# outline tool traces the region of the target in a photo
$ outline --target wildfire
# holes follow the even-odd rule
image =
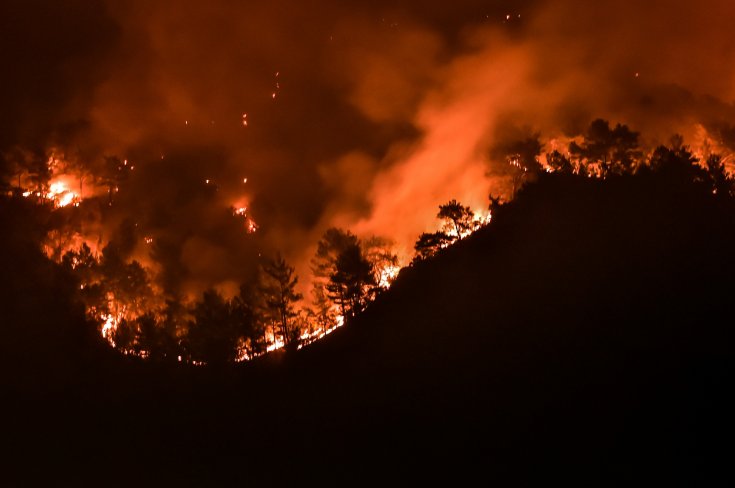
[[[77,270],[82,281],[78,286],[85,304],[88,317],[94,320],[103,339],[123,353],[146,357],[150,352],[132,347],[130,341],[137,342],[140,325],[136,321],[145,313],[157,313],[153,303],[162,304],[161,290],[150,289],[142,285],[140,290],[108,290],[106,272],[99,266],[102,261],[100,249],[105,249],[102,237],[92,236],[88,231],[96,226],[89,226],[83,234],[81,229],[72,233],[56,229],[47,236],[46,252],[49,257],[61,263],[68,251],[74,252],[62,262]],[[52,177],[43,184],[33,187],[17,184],[23,196],[35,199],[40,203],[53,202],[55,209],[80,204],[82,198],[82,187],[86,196],[118,191],[118,184],[96,187],[97,179],[88,175],[83,179],[82,173],[72,175],[60,159],[49,166]],[[313,311],[305,307],[298,310],[298,316],[288,327],[298,349],[325,337],[344,325],[346,321],[341,309],[332,303],[326,312],[320,309],[319,315],[312,315]],[[259,336],[256,344],[250,344],[251,338],[240,338],[236,361],[247,361],[257,355],[285,348],[292,336],[286,333],[285,338],[278,325],[268,324],[264,335]],[[389,289],[401,270],[400,260],[389,251],[387,243],[384,255],[379,253],[372,257],[373,273],[369,291],[375,292],[375,285],[381,289]],[[258,224],[251,218],[248,194],[242,194],[229,209],[237,225],[243,225],[246,232],[251,233],[258,231]],[[463,237],[490,221],[488,210],[471,212],[461,229]],[[141,275],[127,273],[129,263],[123,263],[121,278],[124,283],[131,286],[146,282],[150,277],[145,270]],[[138,237],[147,247],[154,244],[154,236],[142,232]],[[203,175],[202,182],[211,187],[217,185],[216,175]],[[118,166],[132,171],[131,162],[125,159]],[[194,364],[204,364],[199,360],[179,356],[179,361],[190,361]],[[239,175],[238,183],[249,184],[247,176]],[[243,125],[247,125],[247,114],[243,114]],[[82,244],[89,250],[81,254]],[[264,339],[264,350],[259,347]],[[120,184],[120,192],[125,190]]]
[[[474,210],[474,222],[475,226],[473,231],[477,229],[482,226],[490,223],[492,219],[492,214],[490,211],[482,210]]]
[[[22,197],[27,198],[33,196],[46,199],[53,202],[54,206],[57,208],[65,207],[71,205],[78,206],[81,200],[80,195],[71,189],[70,183],[74,178],[67,175],[59,175],[49,182],[49,186],[46,192],[26,190],[22,192]]]
[[[53,201],[56,207],[64,207],[73,204],[78,205],[80,199],[78,194],[70,190],[67,182],[61,179],[59,179],[50,183],[49,190],[46,196],[46,198]]]
[[[268,334],[266,334],[266,339],[268,343],[266,350],[268,352],[283,348],[285,344],[282,338],[278,337],[275,333],[271,332],[270,335],[270,340],[268,340]]]
[[[301,349],[305,346],[323,338],[337,329],[344,325],[344,318],[341,314],[336,314],[334,323],[332,327],[322,328],[324,327],[319,327],[311,332],[307,331],[303,332],[300,337],[300,343],[296,349]],[[332,309],[336,312],[337,308]]]
[[[114,333],[118,326],[119,322],[115,316],[111,314],[102,314],[103,324],[101,330],[102,337],[109,341],[111,345],[115,345],[112,337]]]
[[[246,206],[240,206],[236,205],[232,207],[231,206],[233,215],[240,217],[244,220],[245,226],[247,233],[253,233],[257,231],[258,227],[257,223],[248,215],[248,210]]]
[[[401,269],[398,265],[388,265],[381,270],[379,274],[378,286],[385,289],[389,288],[397,276]]]

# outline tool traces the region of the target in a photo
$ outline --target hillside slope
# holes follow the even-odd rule
[[[548,174],[524,190],[514,202],[503,207],[491,224],[432,259],[404,269],[395,284],[353,323],[296,353],[278,354],[233,369],[171,368],[129,360],[104,366],[59,394],[32,397],[33,408],[20,408],[15,438],[19,458],[47,459],[57,480],[86,480],[101,476],[125,484],[204,484],[251,481],[261,484],[295,484],[307,479],[358,484],[397,475],[406,480],[513,479],[516,483],[553,478],[594,480],[598,484],[646,477],[688,482],[722,480],[726,475],[732,406],[728,393],[733,381],[732,279],[735,274],[735,210],[731,201],[717,198],[695,184],[679,185],[653,175],[597,180]]]
[[[437,464],[456,454],[474,460],[473,469],[509,474],[554,471],[628,476],[643,471],[661,476],[705,478],[724,467],[729,387],[733,379],[732,282],[735,270],[735,215],[730,202],[718,200],[696,185],[678,186],[652,175],[600,181],[550,176],[531,186],[499,214],[495,222],[438,258],[406,270],[388,294],[340,336],[313,347],[293,366],[303,372],[338,364],[345,388],[370,419],[375,411],[389,411],[396,422],[385,430],[382,415],[366,429],[372,445],[391,438],[392,430],[410,426],[411,434],[397,441],[394,460],[415,457],[419,465]]]

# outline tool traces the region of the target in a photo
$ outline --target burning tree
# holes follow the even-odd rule
[[[245,357],[250,358],[266,353],[267,349],[267,341],[265,323],[259,311],[259,302],[260,296],[254,284],[247,283],[241,285],[239,294],[232,299],[231,303],[236,329],[242,333],[242,341],[241,348]]]
[[[146,270],[139,262],[134,260],[127,264],[114,246],[108,245],[103,251],[102,258],[100,262],[101,282],[105,290],[110,306],[110,312],[119,319],[124,317],[134,318],[148,311],[147,303],[152,294],[149,277]]]
[[[477,219],[474,213],[471,209],[452,199],[447,203],[439,206],[439,211],[436,217],[442,221],[442,230],[432,233],[422,233],[414,246],[416,253],[415,260],[420,260],[432,257],[440,250],[469,235],[482,225],[482,222]],[[500,201],[498,197],[497,201],[498,205]]]
[[[587,167],[597,167],[600,177],[604,178],[612,174],[624,174],[632,172],[635,162],[639,160],[642,154],[638,146],[638,133],[630,130],[626,125],[617,124],[611,129],[608,121],[601,119],[596,119],[590,125],[584,135],[584,140],[580,145],[575,142],[570,143],[569,152],[582,164]]]
[[[546,153],[546,161],[549,167],[555,172],[569,174],[573,173],[575,169],[574,166],[569,158],[558,151],[555,150],[550,153]]]
[[[455,241],[444,232],[439,231],[432,233],[422,233],[414,246],[416,253],[415,260],[423,260],[434,256],[439,250],[448,246]]]
[[[101,256],[95,255],[87,244],[83,243],[77,250],[69,250],[61,257],[61,262],[75,277],[79,285],[78,291],[80,300],[85,305],[88,317],[100,324],[104,337],[116,344],[115,336],[119,327],[127,328],[132,330],[121,330],[118,335],[123,341],[125,350],[131,348],[134,342],[135,333],[133,320],[151,310],[153,292],[148,272],[139,262],[134,260],[127,262],[119,246],[112,242],[103,249]],[[133,336],[129,341],[125,334],[129,332]]]
[[[44,198],[48,191],[48,185],[50,178],[51,180],[52,173],[47,160],[42,154],[29,154],[24,162],[24,168],[27,175],[31,190],[35,192]]]
[[[353,316],[363,310],[374,293],[379,284],[376,274],[381,266],[387,262],[397,262],[392,258],[378,250],[381,246],[373,239],[367,241],[368,249],[364,250],[365,245],[351,232],[336,228],[332,228],[327,230],[318,244],[316,254],[312,261],[312,270],[316,279],[315,286],[323,288],[325,294],[339,309],[343,317]]]
[[[338,254],[334,270],[330,275],[326,288],[329,297],[337,303],[342,311],[343,315],[353,317],[364,309],[367,304],[370,291],[376,284],[372,265],[363,254],[359,246],[355,245],[348,247]]]
[[[327,333],[338,325],[337,319],[337,315],[324,287],[320,286],[316,286],[312,288],[312,305],[306,310],[307,318],[311,324],[313,324],[320,331],[322,335]]]
[[[462,205],[454,199],[443,205],[440,205],[437,218],[444,221],[442,230],[447,235],[460,240],[475,229],[475,223],[474,214],[470,208]]]
[[[510,197],[514,198],[517,192],[525,182],[533,178],[542,168],[538,158],[543,148],[539,133],[532,133],[527,129],[523,129],[521,134],[514,134],[514,137],[505,139],[490,150],[490,158],[494,160],[502,160],[506,164],[493,166],[493,173],[510,179],[511,187]]]
[[[288,347],[291,343],[296,343],[300,335],[298,328],[293,326],[293,320],[297,315],[294,308],[295,304],[302,299],[302,295],[294,290],[299,279],[294,275],[294,268],[288,265],[282,255],[278,254],[274,258],[266,260],[262,266],[262,281],[261,290],[266,316],[273,322],[278,325],[284,346]]]
[[[373,236],[361,241],[360,246],[366,259],[371,265],[373,269],[375,287],[369,292],[374,295],[389,287],[397,275],[400,268],[398,264],[398,257],[392,250],[393,243],[389,239]]]

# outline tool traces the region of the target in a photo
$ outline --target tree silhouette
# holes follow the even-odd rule
[[[705,161],[707,174],[714,193],[718,195],[728,196],[733,194],[734,184],[732,177],[728,175],[722,156],[718,154],[710,154]]]
[[[136,335],[135,352],[139,355],[145,355],[152,359],[158,359],[165,354],[160,350],[163,342],[162,337],[162,332],[159,327],[154,313],[147,312],[135,319],[136,331]]]
[[[432,233],[422,233],[418,239],[414,246],[416,253],[415,260],[423,260],[435,256],[439,250],[446,247],[456,240],[443,232],[439,231]]]
[[[62,258],[62,265],[75,272],[81,281],[85,283],[91,282],[99,264],[97,259],[92,252],[90,247],[84,242],[77,251],[71,250],[66,252]]]
[[[511,183],[511,198],[513,198],[522,185],[527,181],[535,176],[542,168],[538,160],[543,147],[540,141],[540,133],[534,133],[527,137],[515,139],[499,144],[492,152],[495,157],[504,159],[506,164],[502,168],[500,174],[510,177]]]
[[[474,219],[474,214],[470,208],[462,205],[453,199],[447,203],[440,206],[437,218],[444,221],[443,230],[446,235],[454,237],[459,240],[474,230],[476,226]]]
[[[447,203],[440,206],[437,216],[442,222],[442,230],[432,233],[422,233],[419,237],[414,246],[416,253],[413,261],[418,261],[435,256],[442,249],[461,239],[478,228],[480,224],[475,219],[474,213],[470,209],[453,199]],[[498,205],[500,201],[498,197],[497,201]]]
[[[360,247],[358,238],[350,232],[339,228],[329,228],[323,235],[317,245],[317,251],[311,261],[311,266],[312,272],[315,278],[314,285],[315,288],[322,288],[322,291],[318,292],[329,298],[339,306],[342,316],[345,317],[345,298],[328,291],[327,286],[333,276],[336,272],[336,268],[339,257],[345,250],[351,247]]]
[[[204,292],[201,300],[196,303],[192,311],[194,320],[189,322],[188,343],[192,360],[212,365],[220,365],[234,361],[237,357],[240,338],[237,333],[230,303],[226,300],[215,290],[210,289]]]
[[[348,231],[337,228],[329,228],[323,235],[317,245],[317,251],[311,261],[312,272],[316,278],[327,279],[334,271],[337,259],[340,253],[351,246],[359,246],[359,240],[355,235]]]
[[[326,288],[322,286],[314,286],[311,291],[312,295],[312,306],[307,309],[307,316],[310,322],[314,323],[324,333],[333,328],[337,325],[336,315],[332,303],[327,295]]]
[[[337,303],[341,310],[344,317],[353,316],[362,311],[367,303],[370,290],[377,285],[374,275],[372,265],[363,254],[358,243],[354,243],[341,251],[337,257],[334,270],[330,276],[326,288],[329,297]]]
[[[574,172],[574,166],[568,157],[564,155],[557,150],[555,150],[550,153],[547,153],[546,157],[547,163],[552,170],[556,172],[569,174]]]
[[[261,304],[262,298],[258,292],[255,284],[246,283],[241,285],[239,293],[231,302],[234,325],[237,330],[243,339],[243,346],[249,358],[266,353],[267,348],[267,341],[265,327],[265,318],[258,311],[263,308]]]
[[[502,198],[501,196],[495,196],[491,193],[488,197],[490,202],[488,208],[490,211],[491,218],[495,218],[496,214],[500,209],[503,205]]]
[[[50,172],[45,159],[40,157],[37,153],[22,150],[18,147],[0,156],[0,161],[6,163],[0,166],[3,170],[3,181],[9,187],[14,186],[18,195],[23,192],[25,184],[38,182],[35,178],[31,178],[31,173],[42,171],[46,182],[50,176]],[[30,188],[39,192],[41,188]]]
[[[164,343],[158,345],[165,356],[163,359],[171,361],[179,361],[189,357],[182,337],[185,332],[185,328],[181,326],[185,323],[184,317],[187,313],[186,307],[182,304],[181,299],[175,297],[166,299],[166,303],[159,321],[160,338]],[[153,353],[154,359],[157,355]]]
[[[76,280],[76,289],[80,300],[85,306],[88,315],[97,322],[104,315],[109,315],[111,311],[108,296],[108,292],[99,258],[94,254],[85,242],[78,250],[67,251],[62,258],[61,265],[67,269]],[[124,337],[122,343],[126,342]],[[126,332],[121,330],[121,334]]]
[[[375,286],[370,292],[371,298],[383,289],[391,284],[392,277],[385,274],[390,270],[395,270],[398,265],[398,257],[392,250],[392,241],[381,237],[373,236],[360,242],[360,246],[366,259],[371,265],[373,269]]]
[[[171,318],[171,312],[168,308],[164,314],[163,320],[159,320],[153,312],[147,312],[134,320],[136,335],[135,352],[140,355],[144,355],[148,358],[155,361],[177,361],[179,356],[184,356],[178,340],[178,336],[175,323]]]
[[[107,246],[103,251],[100,267],[102,278],[101,282],[112,304],[112,314],[118,318],[134,318],[146,311],[152,292],[147,272],[139,262],[134,260],[126,264],[113,246]]]
[[[672,141],[672,148],[661,146],[657,147],[653,152],[649,160],[650,169],[655,172],[665,181],[681,186],[692,182],[705,183],[709,179],[707,171],[698,165],[698,160],[687,146],[683,145],[681,136],[675,136]]]
[[[632,172],[634,164],[642,156],[638,146],[638,133],[630,130],[626,125],[617,124],[612,130],[608,121],[601,119],[595,119],[590,125],[584,135],[584,140],[580,146],[575,142],[570,143],[569,152],[578,159],[579,163],[586,166],[595,165],[599,168],[599,175],[604,178],[611,174],[624,174]]]
[[[33,191],[39,193],[40,193],[41,198],[44,198],[48,192],[48,184],[52,174],[47,159],[43,154],[37,153],[30,153],[24,163],[26,172]]]
[[[127,320],[124,318],[119,321],[116,328],[111,333],[111,337],[117,349],[123,352],[127,352],[136,350],[136,340],[137,330],[136,323]]]
[[[294,268],[288,265],[282,255],[277,254],[275,258],[266,260],[261,267],[263,272],[261,290],[267,314],[278,325],[285,347],[298,342],[299,332],[293,325],[293,318],[297,315],[294,308],[295,303],[302,299],[302,295],[294,290],[299,279],[294,275]]]
[[[121,161],[117,156],[105,156],[99,163],[97,168],[95,168],[94,172],[100,184],[108,188],[108,205],[112,205],[114,199],[114,195],[119,190],[119,186],[125,181],[132,166],[127,165],[126,161]]]

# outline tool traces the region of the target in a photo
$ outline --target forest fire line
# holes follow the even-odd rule
[[[0,307],[8,430],[10,478],[22,485],[108,480],[123,484],[300,485],[350,479],[430,480],[539,477],[702,480],[731,477],[726,423],[732,414],[727,396],[735,368],[731,300],[735,261],[735,67],[735,0],[523,0],[291,1],[9,0],[0,2],[3,72],[0,94],[0,272],[6,287]]]
[[[360,238],[346,229],[330,228],[324,233],[311,260],[312,296],[307,302],[299,291],[295,270],[278,254],[261,253],[255,279],[240,283],[240,289],[223,294],[210,287],[202,294],[171,295],[160,284],[168,270],[161,263],[161,250],[168,240],[162,232],[148,233],[146,226],[124,220],[117,231],[103,220],[117,215],[119,202],[127,202],[126,180],[133,165],[115,158],[107,158],[103,167],[111,172],[104,178],[91,174],[82,199],[83,177],[53,170],[70,166],[58,158],[49,158],[45,179],[21,174],[9,194],[43,203],[52,202],[53,212],[71,207],[73,211],[60,220],[67,222],[49,232],[46,255],[67,267],[80,283],[78,291],[90,319],[98,324],[101,335],[114,347],[127,354],[203,364],[220,360],[210,350],[230,351],[229,360],[247,360],[277,349],[299,348],[320,339],[360,314],[375,297],[390,287],[408,258],[399,259],[390,240],[379,237]],[[561,173],[603,179],[668,165],[692,165],[699,179],[712,186],[712,193],[732,191],[724,158],[705,146],[697,158],[679,137],[669,147],[661,146],[646,154],[640,146],[637,133],[619,124],[613,128],[604,120],[593,121],[587,132],[560,145],[558,139],[547,143],[553,149],[543,155],[539,137],[519,140],[505,148],[498,195],[491,194],[488,209],[473,209],[453,200],[439,206],[437,231],[418,235],[412,264],[432,257],[491,222],[504,203],[513,198],[522,186],[545,173]],[[256,226],[249,207],[240,195],[233,205],[228,205],[232,225],[245,226],[244,239],[255,239]],[[205,179],[209,194],[218,199],[219,188],[212,179]],[[70,190],[78,184],[80,193]],[[90,214],[89,208],[101,209]]]
[[[78,205],[79,195],[69,189],[66,183],[60,180],[55,181],[51,180],[49,187],[49,193],[47,194],[47,198],[53,200],[55,205],[59,207],[63,207],[73,203]]]
[[[79,206],[81,199],[80,195],[70,189],[65,181],[58,179],[60,180],[50,180],[47,191],[39,191],[25,190],[20,194],[25,198],[34,197],[43,200],[50,201],[56,208],[65,207],[69,205]]]

